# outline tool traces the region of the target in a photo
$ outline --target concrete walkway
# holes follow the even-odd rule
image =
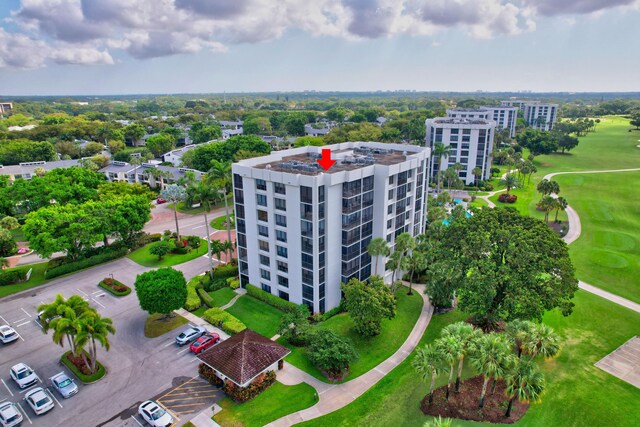
[[[595,286],[579,281],[579,288],[599,296],[620,305],[640,313],[640,304],[639,304],[603,290]],[[564,236],[563,240],[568,244],[572,243],[580,237],[582,229],[579,216],[575,210],[569,205],[565,211],[567,212],[569,225],[569,232]],[[542,178],[550,180],[556,175],[575,174],[615,173],[620,172],[640,171],[640,168],[634,168],[630,169],[603,170],[589,171],[580,171],[558,172],[547,174]]]
[[[433,308],[424,293],[424,285],[414,285],[414,291],[423,297],[424,302],[421,314],[410,334],[401,347],[390,357],[366,373],[350,381],[340,384],[328,384],[320,381],[293,366],[286,366],[286,373],[278,372],[278,380],[286,384],[292,385],[302,382],[306,382],[318,390],[319,401],[313,406],[304,410],[288,415],[266,425],[272,427],[287,427],[305,421],[317,418],[340,409],[355,400],[372,387],[381,379],[408,357],[418,344],[430,321],[433,312]]]
[[[234,291],[238,294],[231,300],[227,304],[220,307],[223,310],[225,310],[233,305],[242,295],[246,294],[246,289],[240,288],[239,288]]]
[[[229,338],[228,334],[220,329],[212,325],[203,319],[182,308],[178,309],[173,312],[185,318],[193,325],[198,326],[202,326],[206,328],[208,332],[218,333],[223,341]]]

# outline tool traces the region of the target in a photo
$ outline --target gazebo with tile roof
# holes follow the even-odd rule
[[[291,351],[287,348],[249,329],[245,329],[241,332],[218,344],[198,356],[201,362],[213,369],[218,377],[224,381],[228,380],[240,387],[247,387],[260,375],[268,371],[274,371],[282,367],[282,361]]]

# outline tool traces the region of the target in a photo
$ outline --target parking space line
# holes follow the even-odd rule
[[[97,294],[93,294],[93,297],[102,297],[106,295],[104,292],[102,292],[98,294],[96,295]]]
[[[187,381],[181,385],[171,390],[171,391],[160,397],[157,399],[163,399],[161,398],[183,387],[194,380],[198,378],[199,377],[195,377]]]
[[[41,328],[43,328],[42,324],[36,319],[33,319],[34,322]]]
[[[26,318],[24,317],[22,318],[17,320],[12,323],[16,323],[24,321]]]
[[[185,352],[190,350],[190,348],[188,347],[186,348],[181,350],[176,353],[179,355]]]
[[[189,321],[188,325],[193,328],[197,327],[195,326],[197,325],[195,325],[190,322]]]
[[[12,396],[14,396],[14,393],[12,392],[4,381],[3,379],[0,379],[5,387],[11,395]]]
[[[61,404],[52,392],[47,388],[46,390],[47,392],[50,396],[51,397],[56,401],[61,408],[63,408],[63,406]]]
[[[10,321],[9,323],[5,318],[0,315],[0,319],[2,319],[5,324],[10,325]]]
[[[161,347],[164,348],[171,346],[169,345],[173,345],[175,344],[175,340],[171,340],[171,341]]]
[[[88,296],[88,294],[80,289],[78,288],[76,288],[77,290],[85,296]]]
[[[30,318],[32,317],[25,309],[21,307],[21,310]]]
[[[180,419],[175,412],[170,409],[164,405],[160,402],[158,401],[159,404],[168,412],[173,415],[176,420],[176,421],[180,421]]]
[[[94,298],[92,298],[92,300],[103,308],[107,308],[105,306]]]
[[[18,327],[31,323],[31,320],[28,320],[26,321],[16,325],[16,327]]]
[[[28,420],[30,424],[33,424],[30,418],[24,409],[18,401],[17,404],[19,407],[21,411],[26,417]]]
[[[98,290],[93,292],[92,291],[92,295],[93,295],[100,293],[104,293],[100,290]]]
[[[23,342],[25,341],[23,337],[16,331],[16,333]],[[21,325],[16,325],[19,326]]]
[[[143,424],[141,424],[132,414],[131,417],[139,426],[144,427]]]
[[[171,397],[170,399],[164,398],[158,400],[173,407],[176,406],[183,406],[181,405],[175,405],[172,403],[167,403],[170,402],[177,402],[175,401],[182,402],[188,402],[196,400],[197,401],[202,399],[206,399],[215,397],[217,395],[214,393],[210,394],[208,394],[196,396],[186,397]]]

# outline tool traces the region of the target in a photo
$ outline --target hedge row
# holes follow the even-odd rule
[[[264,291],[248,283],[246,287],[247,294],[268,304],[283,311],[291,313],[296,312],[298,306],[291,302],[287,301],[272,294]]]
[[[45,278],[49,279],[53,278],[87,268],[125,256],[128,252],[128,248],[119,248],[121,249],[106,251],[96,256],[65,264],[52,268],[48,268],[45,273]]]
[[[209,279],[207,286],[204,287],[210,292],[216,291],[228,286],[227,280],[224,278],[214,278],[212,282]]]
[[[0,271],[0,286],[11,285],[25,280],[28,268],[24,268],[20,269],[7,271]]]
[[[214,269],[213,274],[214,279],[219,278],[225,278],[238,275],[238,265],[234,263],[223,264],[219,265]]]
[[[214,308],[215,306],[213,300],[213,298],[203,289],[198,287],[197,291],[198,295],[202,301],[206,305],[210,308]]]
[[[231,335],[238,333],[247,328],[241,321],[229,313],[219,308],[211,308],[204,312],[202,318],[211,324],[220,328],[227,333]]]
[[[226,394],[237,403],[243,403],[252,399],[257,396],[273,384],[276,382],[276,373],[273,371],[268,371],[254,380],[249,386],[243,388],[236,385],[230,381],[226,381],[223,389]]]
[[[202,276],[196,276],[190,280],[187,284],[187,296],[186,301],[184,307],[187,311],[193,311],[201,307],[202,302],[197,292],[199,288],[202,288]]]

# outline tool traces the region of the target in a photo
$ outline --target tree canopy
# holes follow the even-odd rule
[[[167,315],[185,304],[187,295],[186,281],[183,275],[183,273],[172,268],[168,267],[143,273],[137,276],[135,283],[135,288],[141,308],[151,314],[158,313]]]
[[[392,319],[396,313],[396,302],[395,297],[379,276],[372,276],[369,283],[363,282],[353,278],[347,283],[342,285],[342,289],[344,293],[345,302],[350,318],[353,320],[355,329],[358,333],[364,336],[371,336],[378,335],[381,331],[381,323],[383,318]]]

